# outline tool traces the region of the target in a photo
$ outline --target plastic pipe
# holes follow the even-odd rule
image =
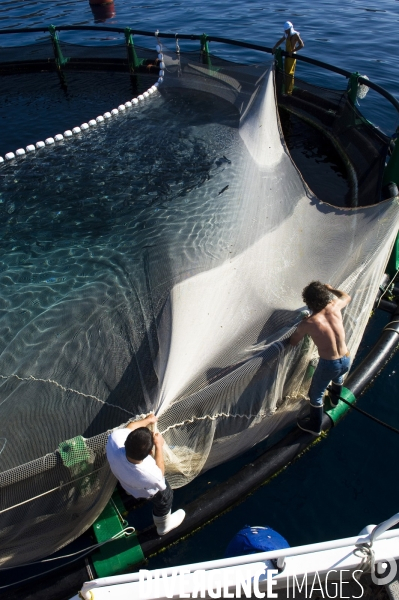
[[[386,325],[377,342],[373,347],[365,358],[354,371],[350,373],[345,383],[345,387],[349,389],[354,396],[358,397],[364,390],[371,381],[383,367],[399,344],[399,309],[397,309],[390,322]]]

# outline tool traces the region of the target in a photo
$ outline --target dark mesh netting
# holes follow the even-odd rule
[[[64,42],[61,39],[60,43],[60,47],[65,58],[93,58],[101,60],[108,59],[126,59],[127,52],[125,43],[121,42],[117,44],[111,44],[104,46],[93,45],[93,46],[80,45]],[[151,55],[155,55],[153,51]]]
[[[0,125],[2,132],[0,139],[0,156],[4,156],[8,152],[27,145],[68,130],[117,107],[128,99],[143,93],[156,82],[157,76],[143,73],[133,79],[128,72],[115,72],[110,70],[99,72],[72,70],[65,75],[66,86],[61,85],[58,75],[53,72],[27,72],[0,76]]]
[[[307,118],[323,130],[324,135],[329,134],[346,164],[351,184],[351,196],[348,205],[357,206],[367,206],[380,201],[382,181],[382,175],[385,164],[389,142],[389,138],[376,128],[363,117],[358,109],[351,101],[346,90],[340,91],[322,88],[308,83],[296,77],[292,95],[281,96],[283,80],[283,75],[278,72],[277,81],[279,101],[283,107],[302,118]]]
[[[64,41],[57,36],[56,45],[52,43],[51,38],[28,45],[22,46],[1,46],[2,40],[0,36],[0,74],[7,73],[31,71],[42,72],[46,70],[53,71],[57,69],[56,64],[57,58],[62,60],[62,72],[69,72],[77,69],[96,70],[121,70],[129,72],[129,64],[127,46],[123,36],[118,33],[114,40],[107,42],[103,40],[101,44],[92,40],[92,45],[81,45]],[[145,64],[155,64],[158,55],[154,50],[135,45],[134,50],[141,63]],[[56,47],[60,52],[59,56]]]
[[[59,452],[49,454],[18,468],[0,474],[2,563],[6,565],[20,563],[51,553],[70,539],[74,539],[78,533],[83,531],[80,521],[83,514],[88,523],[94,521],[107,502],[115,487],[115,480],[108,468],[104,450],[107,436],[101,435],[86,442],[79,438],[61,443]],[[27,548],[20,542],[25,535],[28,543]]]
[[[46,40],[37,42],[27,46],[22,46],[0,47],[0,65],[10,63],[23,62],[27,63],[31,61],[54,59],[54,53],[50,38]],[[0,45],[2,40],[0,37]]]
[[[103,60],[116,59],[127,59],[127,49],[125,43],[111,44],[102,47],[97,45],[87,46],[79,45],[60,41],[60,46],[64,57],[72,59],[80,59],[95,58],[99,63]],[[156,55],[155,50],[144,48],[139,46],[135,46],[135,49],[140,59],[154,59],[155,61]]]
[[[20,564],[59,549],[86,529],[105,506],[115,482],[105,461],[104,450],[107,430],[155,410],[159,428],[165,439],[166,476],[173,487],[183,486],[205,470],[231,459],[284,427],[293,425],[308,392],[307,368],[316,351],[308,341],[293,349],[287,339],[303,316],[301,290],[310,280],[321,279],[347,291],[353,298],[344,315],[350,353],[356,354],[398,227],[398,206],[396,200],[344,208],[324,203],[308,189],[289,154],[282,135],[276,103],[274,64],[238,65],[210,57],[210,64],[203,64],[199,53],[183,55],[164,51],[164,80],[148,97],[88,131],[0,166],[0,287],[0,474],[1,495],[0,518],[1,560],[3,566]]]

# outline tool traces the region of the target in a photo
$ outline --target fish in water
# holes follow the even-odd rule
[[[229,187],[229,185],[227,185],[220,191],[219,191],[218,195],[220,195],[226,191]]]

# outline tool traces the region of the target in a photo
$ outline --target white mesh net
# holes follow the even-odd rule
[[[345,312],[345,326],[349,348],[354,356],[360,342],[397,230],[398,207],[396,201],[355,209],[341,209],[325,204],[312,195],[290,158],[279,130],[272,66],[264,77],[258,79],[256,91],[241,106],[240,125],[228,156],[234,166],[220,185],[229,184],[222,197],[228,204],[229,218],[224,219],[214,231],[225,260],[181,281],[171,289],[162,325],[167,351],[160,351],[159,378],[162,382],[157,405],[160,429],[173,449],[170,453],[170,481],[177,487],[189,481],[204,468],[209,468],[241,453],[292,420],[309,385],[305,371],[314,352],[314,345],[307,343],[297,350],[288,346],[287,339],[301,318],[301,289],[314,278],[329,282],[351,294],[353,300]],[[210,81],[217,79],[219,88],[212,86],[212,92],[228,97],[223,85],[237,91],[233,76],[220,76],[216,69],[207,76]],[[166,78],[165,85],[176,85],[176,81]],[[197,251],[196,260],[203,261]]]
[[[323,203],[308,189],[286,150],[279,125],[272,64],[241,67],[222,63],[211,68],[171,55],[166,60],[166,73],[161,95],[145,108],[126,114],[86,137],[4,168],[5,203],[19,202],[12,181],[18,180],[18,198],[25,197],[22,233],[30,250],[19,247],[4,256],[2,311],[3,343],[0,364],[0,410],[2,443],[0,485],[4,491],[0,519],[4,564],[17,564],[55,550],[81,533],[100,512],[114,487],[100,442],[68,462],[62,452],[47,460],[39,458],[55,450],[61,442],[79,435],[89,438],[138,415],[155,410],[166,441],[167,476],[173,488],[184,485],[201,472],[232,458],[294,421],[310,384],[305,372],[315,349],[308,341],[293,349],[286,342],[302,316],[301,290],[310,280],[319,279],[349,292],[353,299],[345,314],[347,341],[353,356],[358,348],[398,227],[398,203],[394,199],[367,207],[339,208]],[[60,213],[70,211],[70,220],[59,226],[53,185],[60,186]],[[37,203],[38,181],[53,192]],[[82,230],[82,209],[93,228]],[[38,223],[33,234],[27,224]],[[29,468],[20,466],[37,459]]]

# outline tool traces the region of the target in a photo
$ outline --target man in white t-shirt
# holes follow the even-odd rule
[[[144,419],[128,424],[126,428],[116,430],[111,433],[107,442],[106,451],[111,470],[126,492],[137,498],[148,498],[153,505],[153,518],[159,535],[164,535],[181,524],[185,517],[185,511],[180,509],[172,514],[171,510],[173,499],[173,492],[164,476],[164,469],[163,448],[164,440],[160,433],[153,434],[147,427],[157,421],[157,417],[152,414]],[[151,453],[154,446],[154,459]]]

